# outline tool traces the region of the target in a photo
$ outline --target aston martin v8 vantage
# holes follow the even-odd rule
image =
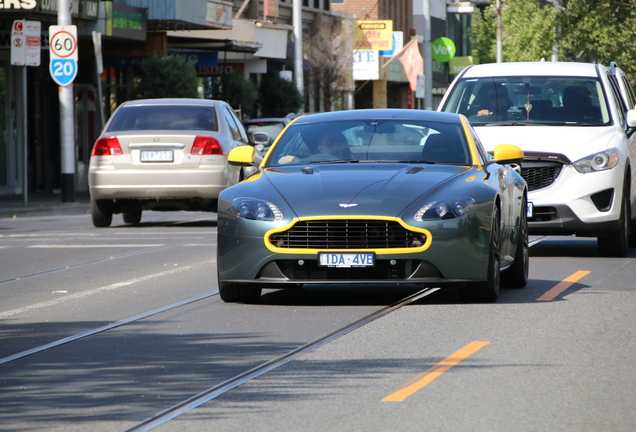
[[[526,184],[514,165],[524,157],[517,146],[502,144],[496,147],[492,157],[486,152],[464,115],[416,110],[388,109],[369,109],[313,114],[297,118],[275,141],[253,176],[220,192],[218,206],[218,281],[221,298],[227,302],[257,302],[263,289],[297,287],[307,284],[422,284],[426,286],[456,286],[461,297],[467,301],[490,302],[497,299],[501,287],[524,287],[528,279],[527,200]],[[246,146],[233,149],[228,156],[229,163],[240,166],[253,165],[254,147]]]

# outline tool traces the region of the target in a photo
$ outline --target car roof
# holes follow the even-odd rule
[[[291,119],[287,118],[257,118],[253,119],[245,120],[242,122],[245,124],[251,124],[270,123],[287,123],[291,122]]]
[[[148,99],[132,100],[124,102],[122,105],[130,106],[135,105],[139,106],[150,105],[191,105],[210,106],[214,106],[219,103],[225,103],[217,100],[204,99],[190,98],[157,98],[155,99]]]
[[[380,119],[401,119],[433,121],[456,123],[460,122],[460,118],[459,114],[424,110],[408,109],[395,109],[389,108],[387,109],[360,109],[337,111],[304,115],[296,120],[294,124],[299,125],[299,124],[316,123],[336,121],[351,120]]]
[[[543,75],[564,76],[598,77],[597,67],[600,65],[588,63],[564,62],[511,62],[509,63],[494,63],[470,66],[465,71],[461,78],[474,78],[500,76],[539,76]]]

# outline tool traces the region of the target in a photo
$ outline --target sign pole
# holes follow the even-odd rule
[[[67,57],[71,57],[68,61],[60,60],[54,64],[57,59],[51,56],[51,70],[53,78],[60,84],[59,91],[60,113],[61,163],[61,176],[62,202],[75,202],[75,179],[74,124],[74,102],[72,81],[77,73],[77,40],[70,37],[64,37],[67,33],[62,33],[57,40],[55,34],[51,35],[50,46],[51,54],[55,49],[59,57],[62,57],[70,51]],[[73,27],[70,11],[70,0],[58,0],[58,26]],[[64,80],[60,83],[56,78],[56,74]],[[69,75],[73,77],[66,83]],[[71,58],[74,53],[75,59]]]

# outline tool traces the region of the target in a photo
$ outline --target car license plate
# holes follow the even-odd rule
[[[533,216],[533,204],[532,202],[528,202],[527,205],[527,216],[528,218],[532,218]]]
[[[141,162],[173,162],[173,150],[142,150],[140,153],[140,158]]]
[[[319,252],[319,265],[321,266],[342,268],[365,267],[373,267],[375,263],[375,253],[351,253]]]

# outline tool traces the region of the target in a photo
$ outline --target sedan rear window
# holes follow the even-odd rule
[[[187,106],[179,105],[177,106],[140,105],[136,106],[125,106],[118,109],[113,116],[106,132],[144,130],[195,130],[218,131],[218,124],[215,110],[211,107],[197,106]]]

